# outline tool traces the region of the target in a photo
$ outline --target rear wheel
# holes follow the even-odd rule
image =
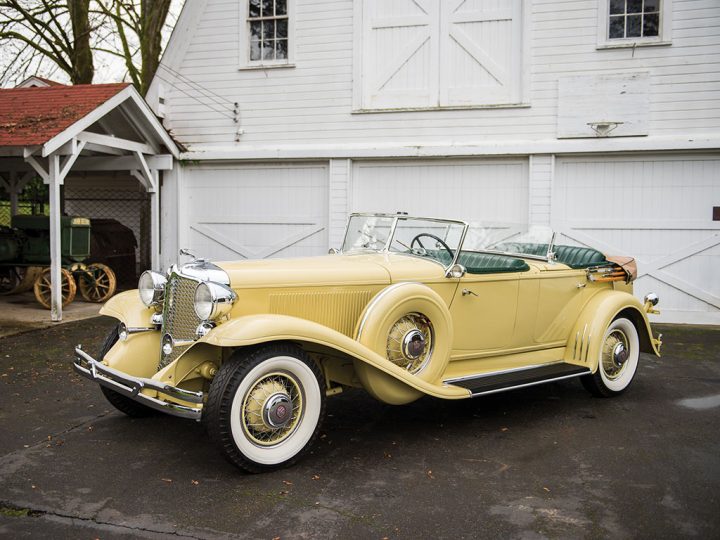
[[[639,361],[639,339],[637,329],[629,319],[619,318],[611,322],[604,335],[599,354],[599,365],[595,373],[581,377],[581,381],[584,387],[595,396],[602,397],[610,397],[621,394],[629,387],[635,375]]]
[[[91,263],[83,270],[78,273],[78,284],[82,297],[89,302],[100,303],[105,301],[114,295],[117,286],[117,282],[115,274],[111,268],[101,263]]]
[[[203,418],[210,437],[227,459],[245,471],[256,473],[285,467],[293,464],[309,449],[317,436],[325,413],[325,387],[323,375],[315,362],[301,349],[289,344],[271,344],[251,351],[240,350],[221,366],[212,382]]]
[[[154,410],[111,389],[101,385],[101,390],[108,402],[121,412],[131,417],[137,418],[150,416],[155,414]],[[110,331],[103,344],[99,356],[99,360],[102,361],[106,355],[119,339],[118,330],[117,326]]]
[[[33,288],[33,284],[42,271],[42,267],[33,267],[11,266],[10,267],[0,268],[0,295],[9,294],[16,294],[28,291]]]

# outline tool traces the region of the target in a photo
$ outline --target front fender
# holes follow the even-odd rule
[[[115,295],[101,307],[99,314],[109,316],[118,319],[129,327],[135,327],[144,328],[153,326],[151,319],[154,309],[146,307],[141,301],[137,290],[128,290]]]
[[[600,349],[605,332],[610,322],[620,315],[630,319],[635,325],[638,331],[641,351],[654,354],[659,356],[659,340],[654,339],[646,313],[642,304],[635,296],[626,292],[614,290],[605,290],[595,295],[583,309],[570,335],[566,346],[565,361],[574,364],[585,365],[595,372],[598,366]]]
[[[326,346],[365,364],[383,374],[384,390],[401,394],[395,399],[390,396],[376,396],[387,402],[407,402],[410,388],[415,398],[419,397],[418,393],[446,399],[457,399],[470,397],[469,391],[459,387],[434,384],[416,377],[360,343],[337,331],[312,321],[284,315],[263,314],[240,317],[219,325],[199,341],[221,347],[240,347],[275,341],[287,341],[308,342]]]

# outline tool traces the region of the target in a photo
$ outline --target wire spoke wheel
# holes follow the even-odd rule
[[[391,327],[387,340],[387,357],[391,362],[413,374],[417,373],[425,367],[432,354],[434,343],[434,332],[431,322],[425,315],[413,312],[402,317]]]
[[[600,346],[597,370],[593,373],[581,377],[581,381],[587,390],[597,397],[612,397],[625,391],[631,383],[638,367],[639,361],[639,338],[637,329],[629,319],[623,318],[618,318],[610,322],[605,332]]]
[[[603,344],[601,355],[602,368],[608,379],[615,380],[620,376],[627,365],[627,361],[629,346],[627,336],[619,329],[615,329],[607,335]]]
[[[286,343],[273,343],[253,349],[239,349],[221,365],[210,386],[207,403],[203,408],[203,420],[210,436],[227,459],[246,471],[255,473],[289,466],[307,452],[317,437],[325,412],[325,379],[320,367],[299,347]]]
[[[36,300],[47,309],[51,309],[51,268],[46,268],[36,279],[34,285],[34,292]],[[75,281],[71,273],[62,267],[61,272],[61,287],[62,305],[64,306],[70,303],[74,300],[76,293],[76,286]]]
[[[78,271],[78,285],[82,296],[86,301],[97,303],[103,302],[112,297],[116,290],[117,286],[117,282],[115,274],[111,268],[101,263],[92,263],[85,268],[87,269]]]
[[[299,382],[288,372],[279,372],[262,376],[256,383],[251,386],[245,397],[241,414],[241,421],[246,434],[252,441],[261,446],[270,446],[280,443],[292,433],[302,419],[303,411],[303,393]]]

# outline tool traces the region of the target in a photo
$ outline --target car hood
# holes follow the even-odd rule
[[[440,278],[444,275],[442,266],[433,262],[405,255],[372,253],[373,254],[342,254],[303,258],[250,260],[217,262],[213,262],[228,274],[231,287],[235,289],[261,287],[338,286],[369,284],[388,284],[398,281],[426,281]]]

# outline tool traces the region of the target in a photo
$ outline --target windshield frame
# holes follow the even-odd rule
[[[423,259],[430,260],[442,266],[446,271],[456,265],[469,227],[467,221],[450,219],[426,217],[412,216],[406,213],[384,213],[358,212],[349,214],[346,226],[342,246],[344,246],[348,236],[350,223],[353,217],[372,217],[389,219],[393,219],[388,236],[382,249],[374,249],[345,251],[341,248],[340,253],[364,252],[385,253],[391,253],[389,248],[392,243],[398,224],[400,220],[419,220],[429,222],[460,225],[463,227],[457,248],[454,253],[452,261],[446,266],[434,259]]]
[[[382,249],[360,249],[346,251],[340,248],[339,253],[360,253],[364,252],[383,253],[391,253],[389,248],[393,241],[399,220],[418,220],[430,222],[459,225],[463,227],[458,246],[450,263],[446,266],[436,259],[426,259],[441,265],[445,270],[447,276],[450,269],[456,265],[464,245],[470,226],[469,222],[462,220],[442,218],[424,217],[402,213],[389,213],[355,212],[349,215],[346,225],[342,246],[344,246],[348,238],[351,220],[355,217],[373,217],[393,220],[390,229],[388,236]],[[551,263],[555,261],[554,246],[557,232],[552,232],[547,251],[546,256],[487,249],[472,250],[477,252],[506,255],[526,259],[542,261]]]

